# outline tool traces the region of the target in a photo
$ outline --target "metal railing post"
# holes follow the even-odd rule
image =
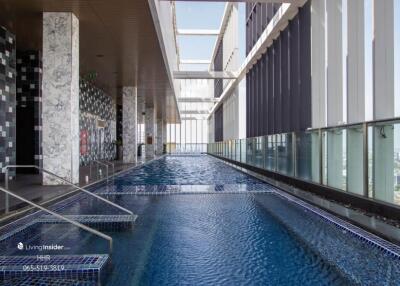
[[[94,160],[92,161],[97,163],[97,172],[98,174],[98,169],[99,165],[105,166],[106,168],[106,179],[108,185],[109,179],[109,171],[108,166],[109,168],[108,164],[105,163],[98,160]]]
[[[323,151],[323,147],[322,130],[320,129],[318,129],[319,139],[319,183],[322,184],[323,184]]]
[[[296,134],[295,132],[292,132],[292,150],[293,158],[292,162],[293,172],[294,177],[297,177],[297,141],[296,143],[297,139]]]
[[[368,147],[369,149],[368,142],[368,125],[367,123],[363,123],[363,195],[366,197],[368,197],[368,184],[369,186],[368,177]]]

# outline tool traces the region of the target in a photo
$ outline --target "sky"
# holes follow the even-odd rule
[[[194,2],[176,2],[177,25],[179,29],[219,29],[221,23],[225,5],[223,2],[208,2],[204,3]],[[178,40],[180,51],[180,55],[181,59],[202,59],[206,60],[211,58],[216,40],[216,36],[179,36]],[[243,3],[239,3],[239,30],[240,61],[244,60],[245,57],[243,48],[245,44],[245,7]],[[190,67],[186,64],[185,69],[192,69],[198,67]],[[208,68],[208,65],[201,67],[203,69]]]
[[[194,2],[176,2],[177,24],[179,29],[219,29],[225,5],[223,2],[208,2],[204,3]],[[366,103],[365,108],[366,116],[366,120],[372,120],[373,116],[372,106],[373,104],[373,72],[372,67],[373,51],[372,47],[373,37],[373,0],[365,0],[365,7],[365,81]],[[179,36],[179,43],[181,59],[210,59],[212,54],[215,43],[216,36],[205,36],[201,37],[189,36]],[[245,59],[245,4],[239,3],[239,39],[240,63]],[[400,117],[400,53],[395,53],[395,115]],[[395,14],[395,50],[400,51],[400,0],[396,0],[394,12]],[[352,0],[343,0],[343,62],[346,63],[347,49],[347,15],[346,2]],[[343,113],[346,120],[346,95],[347,91],[346,86],[346,65],[344,65],[343,81],[344,87],[343,89],[344,103]],[[199,66],[200,65],[192,66],[187,65],[181,68],[188,70],[203,69],[207,69],[209,65]]]

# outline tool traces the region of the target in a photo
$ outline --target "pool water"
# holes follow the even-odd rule
[[[327,222],[316,214],[276,193],[257,192],[247,192],[243,185],[250,189],[273,188],[209,156],[168,156],[127,172],[117,177],[113,183],[116,191],[123,186],[144,186],[160,187],[182,185],[200,189],[205,186],[240,186],[241,192],[230,194],[219,191],[203,194],[139,195],[112,193],[107,198],[133,211],[138,217],[133,229],[117,232],[105,232],[113,237],[112,271],[108,273],[105,285],[112,286],[139,285],[351,285],[400,285],[400,260]],[[31,243],[40,240],[53,243],[61,239],[72,246],[70,253],[104,253],[106,246],[103,242],[79,230],[72,231],[67,229],[67,225],[45,225],[30,234]],[[93,198],[84,197],[62,210],[63,214],[107,214],[116,213],[113,209]],[[57,233],[63,233],[62,238],[57,238]],[[102,185],[98,190],[106,188]]]

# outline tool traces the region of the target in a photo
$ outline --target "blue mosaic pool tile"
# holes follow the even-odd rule
[[[181,194],[219,194],[217,193],[231,194],[252,193],[273,192],[270,186],[266,184],[226,184],[224,185],[148,185],[132,186],[126,185],[115,187],[116,186],[105,187],[98,190],[95,194],[104,195],[158,195]]]
[[[137,215],[65,215],[65,217],[94,228],[98,229],[102,231],[118,231],[128,229],[132,227],[137,218]],[[67,222],[56,217],[51,215],[44,215],[36,220],[37,223],[58,224]]]
[[[52,255],[50,261],[38,260],[36,256],[0,256],[0,279],[4,281],[22,277],[50,277],[62,279],[67,279],[91,281],[97,282],[101,281],[101,272],[107,268],[109,261],[109,256],[104,254],[100,255]]]
[[[293,196],[272,186],[274,193],[281,197],[306,209],[317,215],[325,221],[341,229],[346,231],[357,238],[367,243],[368,245],[380,248],[382,250],[388,254],[400,260],[400,247],[369,232],[358,227],[323,210],[308,203]]]
[[[19,277],[17,278],[7,279],[3,281],[0,281],[0,286],[17,286],[15,285],[22,286],[95,286],[99,284],[95,281],[89,281],[79,280],[65,279],[46,277]]]
[[[133,225],[137,218],[137,215],[65,215],[65,217],[102,231],[120,231],[132,228]],[[10,239],[14,239],[16,235],[20,235],[28,231],[39,223],[53,223],[51,224],[69,223],[64,220],[62,220],[54,216],[43,213],[37,213],[36,216],[31,218],[28,222],[16,224],[14,229],[10,226],[8,227],[0,237],[0,242],[6,241]]]

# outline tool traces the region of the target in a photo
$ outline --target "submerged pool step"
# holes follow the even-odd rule
[[[137,215],[64,215],[66,217],[101,231],[123,231],[132,228],[137,218]],[[69,224],[69,223],[54,216],[45,214],[41,214],[36,217],[32,217],[30,221],[23,220],[23,223],[19,223],[11,224],[2,230],[0,234],[0,250],[4,247],[3,244],[20,236],[30,232],[33,228],[37,227],[41,224]]]
[[[94,228],[104,231],[118,231],[128,229],[132,227],[137,218],[137,215],[63,215],[70,219]],[[65,223],[69,223],[63,220],[51,215],[43,215],[36,220],[37,223],[58,224]]]
[[[117,186],[109,186],[101,188],[95,193],[99,195],[159,195],[182,194],[233,194],[256,193],[269,193],[273,191],[271,186],[264,184],[225,184],[223,185],[141,185],[133,186],[129,185]]]
[[[0,281],[2,285],[89,285],[101,285],[101,282],[105,280],[107,273],[108,267],[110,267],[110,259],[109,255],[103,254],[96,254],[92,255],[52,255],[47,259],[40,259],[36,256],[0,256]],[[56,282],[55,284],[51,282]],[[65,282],[64,284],[60,282]]]

